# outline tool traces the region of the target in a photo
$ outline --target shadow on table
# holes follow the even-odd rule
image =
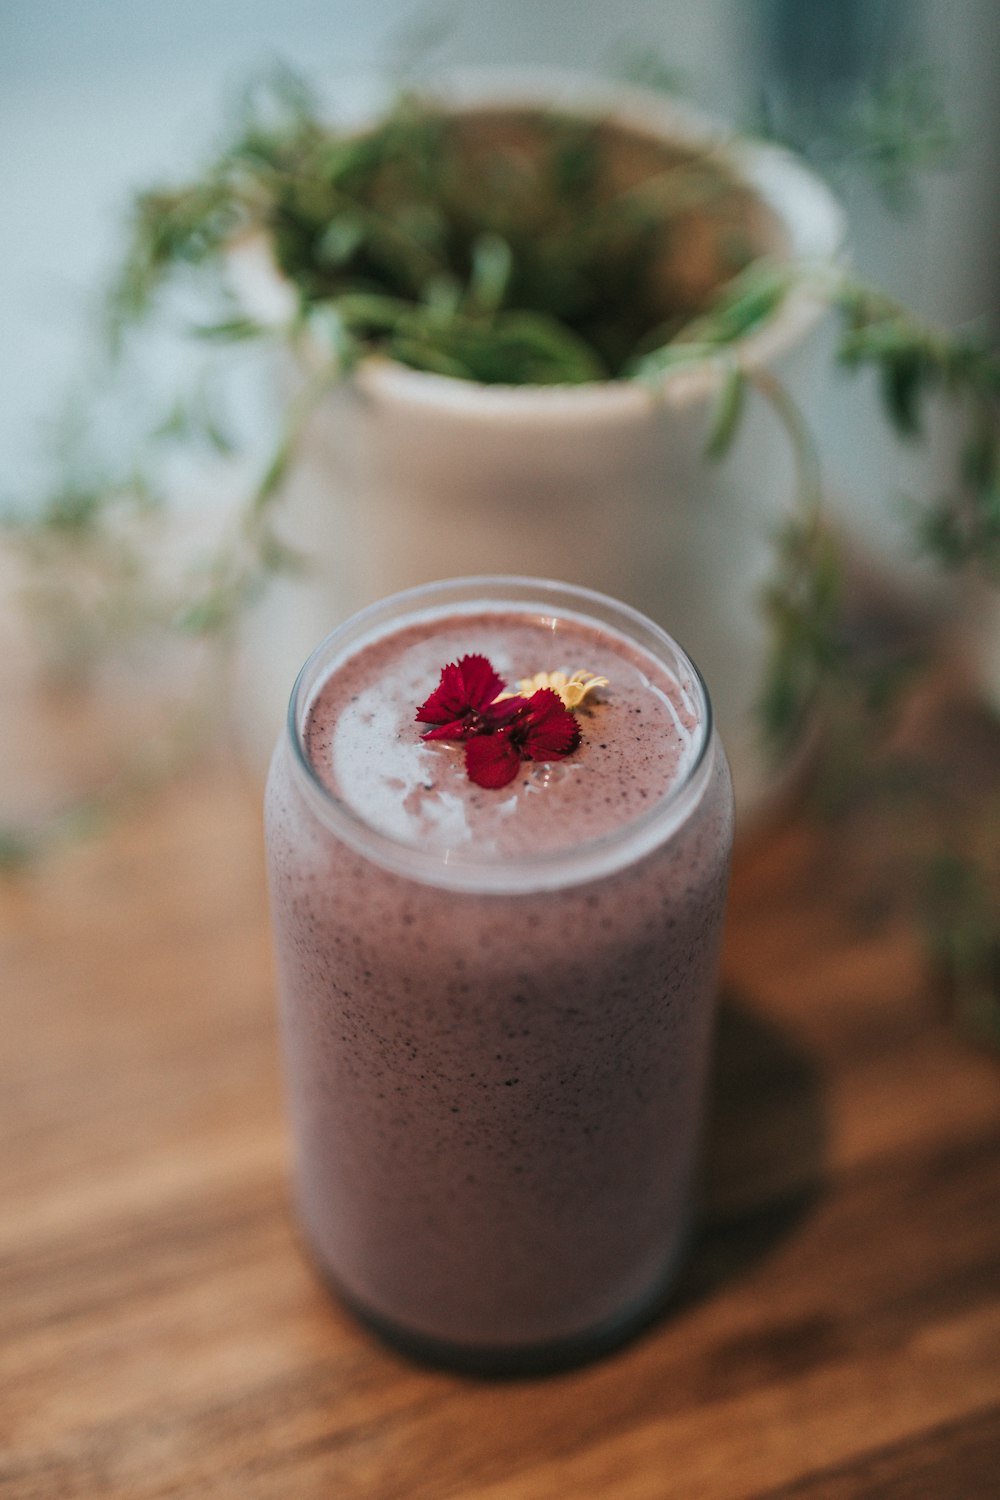
[[[676,1309],[707,1296],[724,1283],[748,1271],[794,1231],[820,1197],[824,1184],[827,1132],[823,1082],[818,1066],[781,1027],[752,1010],[731,990],[723,996],[719,1014],[715,1064],[707,1131],[700,1224],[686,1271],[676,1287],[671,1306]]]

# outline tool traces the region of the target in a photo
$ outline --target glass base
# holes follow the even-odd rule
[[[463,1344],[435,1338],[379,1315],[345,1291],[325,1267],[320,1267],[325,1280],[333,1294],[359,1322],[390,1347],[418,1362],[466,1374],[500,1379],[553,1374],[587,1364],[615,1351],[657,1321],[668,1307],[688,1241],[686,1234],[679,1242],[653,1287],[643,1297],[616,1315],[578,1333],[539,1343],[495,1347]]]

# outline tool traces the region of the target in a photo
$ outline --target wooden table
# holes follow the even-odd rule
[[[418,1368],[377,1345],[328,1299],[299,1250],[289,1213],[257,800],[248,778],[216,764],[189,775],[103,839],[67,850],[0,894],[3,1068],[0,1092],[0,1493],[4,1500],[265,1500],[445,1500],[699,1500],[746,1497],[976,1500],[1000,1495],[1000,1060],[970,1048],[937,1016],[910,930],[890,914],[858,919],[848,870],[832,876],[822,837],[792,819],[739,860],[732,901],[703,1232],[670,1316],[624,1351],[584,1370],[543,1380],[491,1384]]]

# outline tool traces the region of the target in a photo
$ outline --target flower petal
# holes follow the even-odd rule
[[[525,727],[518,726],[518,740],[522,758],[539,761],[560,759],[576,750],[580,740],[580,729],[574,715],[566,708],[557,692],[550,688],[543,688],[534,693],[529,701],[524,720]]]
[[[503,682],[486,657],[476,654],[471,654],[445,666],[442,670],[438,687],[416,711],[416,721],[441,725],[454,723],[463,719],[470,713],[480,713],[487,709],[503,686]]]
[[[490,704],[480,715],[485,732],[493,732],[508,725],[517,719],[529,706],[527,699],[515,694],[510,694],[502,696]]]
[[[522,696],[530,698],[534,692],[544,688],[554,689],[568,709],[575,709],[593,691],[608,684],[608,679],[579,668],[570,676],[563,670],[537,672],[532,678],[519,680],[518,689]]]
[[[503,787],[513,780],[518,773],[521,758],[512,742],[510,729],[500,729],[494,732],[473,737],[466,742],[465,753],[466,772],[473,782],[485,788],[495,789]]]
[[[422,732],[421,738],[425,740],[456,740],[460,741],[466,739],[472,731],[472,727],[467,719],[458,719]]]
[[[561,686],[557,687],[560,697],[568,709],[576,709],[590,693],[610,684],[608,679],[583,670],[578,670]]]
[[[481,713],[489,707],[505,685],[487,658],[478,654],[464,656],[457,665],[463,679],[467,700],[474,710]]]

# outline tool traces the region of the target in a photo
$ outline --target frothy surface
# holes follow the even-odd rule
[[[305,732],[306,754],[322,782],[370,826],[406,844],[441,853],[474,849],[477,858],[500,858],[563,850],[621,827],[646,813],[682,778],[696,756],[702,731],[691,686],[678,681],[653,657],[604,626],[524,610],[474,611],[421,620],[364,645],[330,674],[311,704]],[[423,741],[414,710],[436,688],[442,666],[472,652],[487,656],[512,692],[518,680],[540,671],[583,670],[607,677],[610,682],[576,711],[582,734],[581,746],[566,760],[549,764],[524,762],[516,780],[501,790],[480,789],[466,776],[462,745]]]

